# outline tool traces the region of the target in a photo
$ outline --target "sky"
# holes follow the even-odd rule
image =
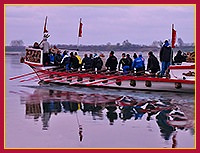
[[[174,5],[48,5],[5,5],[5,42],[8,46],[12,40],[23,40],[25,45],[31,45],[36,41],[40,42],[43,37],[43,30],[46,15],[48,17],[47,24],[47,29],[50,35],[48,41],[52,44],[72,44],[76,45],[78,43],[84,45],[100,45],[109,43],[114,44],[121,43],[126,40],[133,44],[146,45],[151,45],[153,41],[163,41],[166,39],[171,39],[171,29],[173,23],[177,34],[177,38],[181,38],[186,43],[191,43],[195,42],[195,5],[180,5],[182,4]],[[78,33],[80,18],[82,18],[83,27],[82,28],[82,37],[78,38]]]

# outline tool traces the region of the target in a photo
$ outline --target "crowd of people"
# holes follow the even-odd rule
[[[130,54],[122,53],[119,62],[114,51],[110,51],[109,56],[107,59],[103,53],[99,54],[95,53],[85,54],[83,58],[79,56],[77,51],[73,52],[65,51],[61,54],[61,51],[54,45],[51,49],[46,37],[41,44],[34,43],[34,48],[39,48],[43,49],[43,62],[44,66],[50,65],[54,65],[59,66],[64,68],[68,71],[72,70],[75,71],[79,70],[94,71],[97,73],[106,72],[108,69],[110,73],[116,73],[118,69],[118,71],[123,71],[123,74],[133,73],[138,76],[145,74],[145,71],[149,71],[150,75],[155,76],[159,72],[161,77],[166,75],[169,66],[174,63],[181,63],[186,61],[186,57],[180,49],[176,55],[173,60],[173,52],[168,40],[166,40],[160,50],[159,59],[160,57],[160,63],[157,58],[152,51],[148,52],[147,64],[145,67],[145,60],[141,53],[134,53],[132,58]]]

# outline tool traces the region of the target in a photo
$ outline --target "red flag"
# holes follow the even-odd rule
[[[82,28],[83,24],[82,23],[80,18],[80,21],[79,30],[78,37],[82,37]]]
[[[172,25],[172,48],[175,48],[176,36],[176,30],[174,29],[174,25]]]
[[[46,27],[47,25],[47,15],[45,19],[44,29],[43,33],[48,33],[48,31]]]

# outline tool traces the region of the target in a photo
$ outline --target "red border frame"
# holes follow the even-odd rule
[[[197,29],[199,22],[197,19],[198,15],[199,17],[199,12],[200,8],[198,4],[199,1],[195,0],[171,0],[165,1],[155,0],[151,2],[152,1],[144,0],[137,1],[135,0],[103,0],[99,1],[93,0],[47,0],[49,1],[43,0],[1,0],[0,10],[1,10],[0,16],[2,21],[0,25],[1,33],[1,38],[0,45],[2,48],[2,53],[4,50],[4,37],[5,33],[4,28],[4,4],[196,4],[196,56],[196,60],[199,55],[198,48],[198,29]],[[0,113],[2,114],[1,119],[2,126],[1,133],[1,140],[2,138],[0,150],[1,153],[8,152],[18,152],[22,153],[31,152],[41,152],[45,153],[54,152],[66,152],[78,152],[76,151],[99,152],[105,151],[107,152],[114,151],[115,153],[120,152],[146,152],[153,153],[162,151],[163,152],[179,152],[183,153],[188,152],[195,152],[199,151],[198,146],[198,131],[196,131],[196,149],[138,149],[102,149],[69,149],[36,149],[32,150],[22,149],[4,149],[4,113]],[[1,100],[3,104],[4,102],[4,98],[5,94],[4,92],[5,88],[4,73],[2,73],[1,74],[1,87],[0,91],[1,95]],[[5,58],[1,57],[0,59],[1,65],[1,70],[4,72],[5,66]],[[198,110],[199,106],[197,96],[196,99],[196,121],[197,123],[198,115]],[[198,79],[196,79],[196,96],[198,92]],[[196,65],[199,65],[199,61],[197,59],[196,61]],[[4,112],[4,107],[1,107],[1,112]],[[199,78],[199,74],[197,73],[196,74],[196,78]],[[199,72],[198,71],[198,67],[196,66],[196,72]],[[198,123],[195,128],[198,129]],[[5,57],[5,52],[4,55]]]

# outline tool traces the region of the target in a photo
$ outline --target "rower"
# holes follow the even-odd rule
[[[148,60],[147,69],[150,73],[151,76],[156,76],[156,74],[159,70],[160,72],[160,67],[159,62],[156,56],[154,55],[152,51],[151,51],[149,52],[148,53],[148,57],[149,55]]]
[[[133,56],[134,58],[134,59],[132,63],[132,68],[130,69],[134,70],[135,68],[136,72],[136,75],[139,76],[144,74],[144,61],[140,56],[139,58],[135,52]]]

